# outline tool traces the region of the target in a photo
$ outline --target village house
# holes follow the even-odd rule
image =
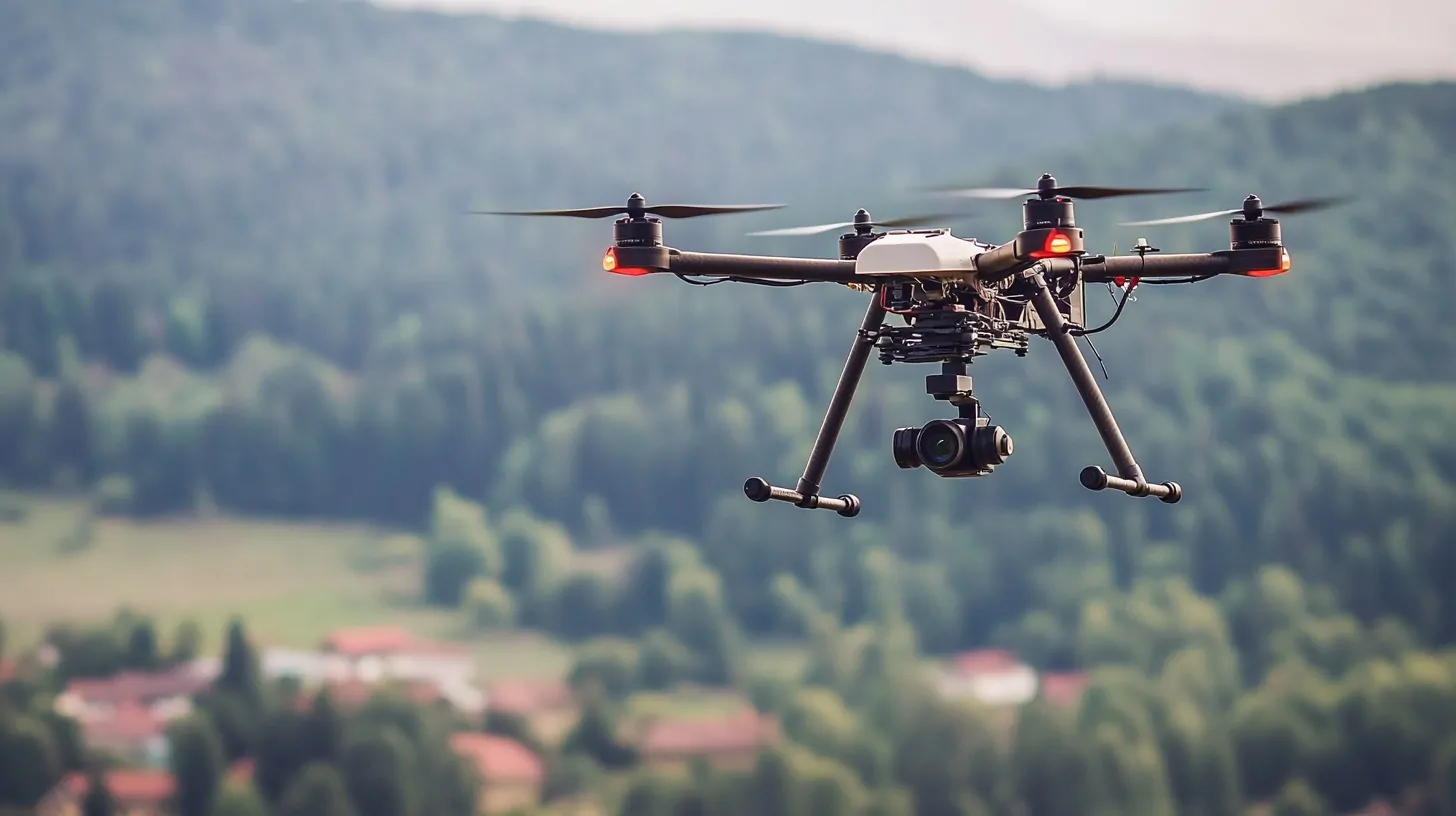
[[[320,654],[331,660],[341,661],[342,671],[329,663],[328,676],[331,681],[346,677],[368,683],[395,680],[427,684],[438,690],[441,696],[465,714],[476,715],[483,711],[486,700],[474,682],[476,671],[475,659],[470,646],[421,640],[402,627],[394,626],[337,629],[321,645]]]
[[[92,717],[103,717],[121,704],[139,704],[167,718],[188,711],[192,697],[210,687],[212,678],[188,663],[162,672],[123,671],[108,678],[80,678],[70,681],[56,700],[57,711],[82,720]]]
[[[485,697],[487,710],[518,717],[528,724],[538,739],[549,745],[558,744],[576,723],[580,715],[578,703],[569,684],[559,680],[519,679],[495,682],[488,687]]]
[[[268,649],[263,651],[259,658],[260,668],[264,676],[273,679],[291,678],[306,686],[348,679],[352,674],[352,662],[345,656],[314,651],[285,649]]]
[[[188,664],[160,672],[125,671],[108,678],[88,678],[71,680],[54,702],[55,710],[77,722],[87,745],[133,762],[154,767],[165,765],[167,758],[166,727],[168,722],[191,711],[191,697],[210,686],[211,679]]]
[[[342,628],[329,635],[321,645],[320,652],[344,659],[352,667],[351,676],[368,681],[389,677],[403,679],[426,679],[442,686],[473,681],[475,674],[475,662],[470,646],[421,640],[402,627],[396,626]]]
[[[947,699],[971,699],[991,707],[1019,706],[1033,699],[1038,691],[1038,675],[1032,667],[1024,663],[1011,651],[1002,649],[986,649],[963,653],[954,657],[948,666],[937,671],[934,680],[939,693]]]
[[[778,743],[781,736],[777,720],[748,706],[734,713],[712,717],[651,720],[642,725],[634,742],[645,766],[659,770],[686,770],[694,759],[701,759],[719,770],[745,771],[752,768],[762,750]]]
[[[543,760],[517,741],[503,736],[478,732],[460,732],[451,736],[451,748],[475,769],[482,782],[477,814],[493,814],[533,807],[540,803],[545,777],[545,766]]]

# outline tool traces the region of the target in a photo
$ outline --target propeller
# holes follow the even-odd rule
[[[1129,222],[1123,222],[1119,226],[1147,226],[1189,223],[1215,218],[1242,215],[1247,222],[1259,219],[1264,213],[1295,214],[1325,209],[1339,205],[1352,199],[1348,196],[1342,196],[1294,200],[1270,206],[1264,206],[1257,196],[1251,195],[1246,198],[1242,207],[1238,208],[1168,218]]]
[[[807,236],[851,227],[867,231],[874,227],[884,227],[893,228],[900,227],[933,226],[954,219],[965,218],[965,215],[919,215],[883,220],[872,220],[867,210],[859,209],[854,221],[767,230],[746,233],[750,236]]]
[[[946,196],[968,198],[1001,199],[1035,196],[1045,199],[1059,197],[1088,200],[1140,195],[1166,194],[1203,191],[1199,188],[1131,188],[1092,186],[1058,186],[1055,179],[1049,174],[1043,174],[1035,188],[934,188],[929,191]]]
[[[784,204],[730,205],[696,205],[672,204],[647,206],[644,197],[634,192],[624,206],[607,206],[573,209],[522,211],[470,211],[474,214],[522,216],[552,216],[597,219],[624,214],[636,219],[651,215],[672,219],[683,219],[711,215],[728,214],[781,209]]]

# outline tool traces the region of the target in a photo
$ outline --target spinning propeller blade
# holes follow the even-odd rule
[[[1048,174],[1044,174],[1035,188],[966,188],[962,187],[934,188],[927,191],[944,196],[967,198],[1002,199],[1036,196],[1044,198],[1061,197],[1086,200],[1129,196],[1180,193],[1201,191],[1196,188],[1126,188],[1095,186],[1058,186],[1055,179]]]
[[[625,205],[593,207],[587,208],[526,211],[470,211],[474,214],[518,216],[549,216],[597,219],[626,214],[636,217],[651,215],[672,219],[683,219],[711,215],[728,214],[780,209],[786,205],[780,204],[727,205],[696,205],[672,204],[647,206],[644,198],[635,192]]]
[[[877,221],[859,220],[827,224],[766,230],[747,233],[747,235],[759,237],[768,236],[804,236],[818,234],[835,230],[853,228],[857,226],[884,227],[894,228],[899,227],[933,226],[950,220],[968,217],[963,215],[918,215]]]
[[[1325,209],[1339,205],[1352,199],[1347,196],[1337,196],[1296,200],[1268,206],[1257,206],[1251,217],[1258,218],[1260,213],[1295,214]],[[1122,222],[1119,226],[1150,226],[1189,223],[1216,218],[1244,214],[1247,218],[1250,214],[1248,207],[1237,208],[1176,217],[1130,222]]]

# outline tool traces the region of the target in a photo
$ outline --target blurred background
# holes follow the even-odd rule
[[[540,0],[0,0],[0,813],[393,816],[472,814],[986,816],[992,815],[1456,814],[1456,333],[1445,327],[1456,254],[1456,7],[1436,1],[1227,3],[1126,0],[739,2]],[[706,289],[600,272],[610,222],[492,218],[468,210],[616,205],[636,190],[655,203],[787,203],[787,210],[667,223],[669,244],[712,251],[833,257],[836,237],[748,238],[753,230],[925,212],[917,186],[1031,186],[1043,171],[1065,184],[1202,187],[1205,193],[1080,203],[1090,250],[1123,253],[1142,235],[1167,253],[1224,247],[1226,221],[1134,229],[1117,223],[1327,194],[1351,196],[1345,207],[1283,219],[1294,268],[1278,278],[1139,289],[1113,331],[1096,337],[1107,396],[1146,473],[1184,486],[1175,507],[1082,489],[1076,472],[1107,456],[1053,349],[1037,340],[1028,359],[992,355],[972,367],[984,409],[1016,438],[1016,455],[986,480],[947,480],[894,466],[891,433],[943,414],[914,366],[869,369],[823,486],[865,502],[856,520],[745,500],[744,478],[797,479],[863,311],[865,296],[839,286]],[[1016,199],[972,203],[952,224],[957,234],[1002,243],[1021,227]],[[1089,324],[1111,317],[1117,299],[1090,285]]]

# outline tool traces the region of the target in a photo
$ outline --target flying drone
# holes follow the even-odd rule
[[[801,477],[793,490],[754,476],[744,483],[744,493],[754,502],[782,501],[804,509],[829,509],[846,518],[858,515],[862,502],[854,495],[825,496],[820,489],[830,458],[872,350],[882,363],[940,363],[940,373],[926,376],[925,392],[955,408],[958,416],[894,431],[891,448],[895,462],[902,470],[923,467],[941,478],[987,477],[1013,454],[1013,440],[1004,428],[991,424],[972,389],[969,363],[996,348],[1027,355],[1030,335],[1044,336],[1055,346],[1115,466],[1115,476],[1094,465],[1080,471],[1082,486],[1177,504],[1184,492],[1178,482],[1150,482],[1139,466],[1075,339],[1110,328],[1139,283],[1193,283],[1224,275],[1263,279],[1289,271],[1292,259],[1282,243],[1280,222],[1267,214],[1305,212],[1338,203],[1339,199],[1312,199],[1268,206],[1252,194],[1236,209],[1124,225],[1176,224],[1231,215],[1229,248],[1206,253],[1164,255],[1141,238],[1130,255],[1108,257],[1086,251],[1083,230],[1075,224],[1073,200],[1190,192],[1186,189],[1062,186],[1048,173],[1031,189],[974,188],[938,191],[953,198],[1023,198],[1023,230],[1002,245],[955,236],[945,227],[919,228],[947,216],[923,216],[877,221],[861,208],[850,222],[749,233],[757,235],[808,235],[840,229],[838,259],[709,253],[681,250],[664,244],[662,220],[779,209],[784,205],[650,205],[636,192],[621,206],[485,214],[605,218],[615,216],[614,241],[601,260],[604,271],[620,275],[668,274],[699,285],[728,281],[785,286],[812,283],[842,284],[871,296]],[[1086,330],[1084,287],[1090,283],[1111,283],[1123,291],[1115,315],[1103,326]],[[900,326],[887,321],[888,315],[900,317]]]

